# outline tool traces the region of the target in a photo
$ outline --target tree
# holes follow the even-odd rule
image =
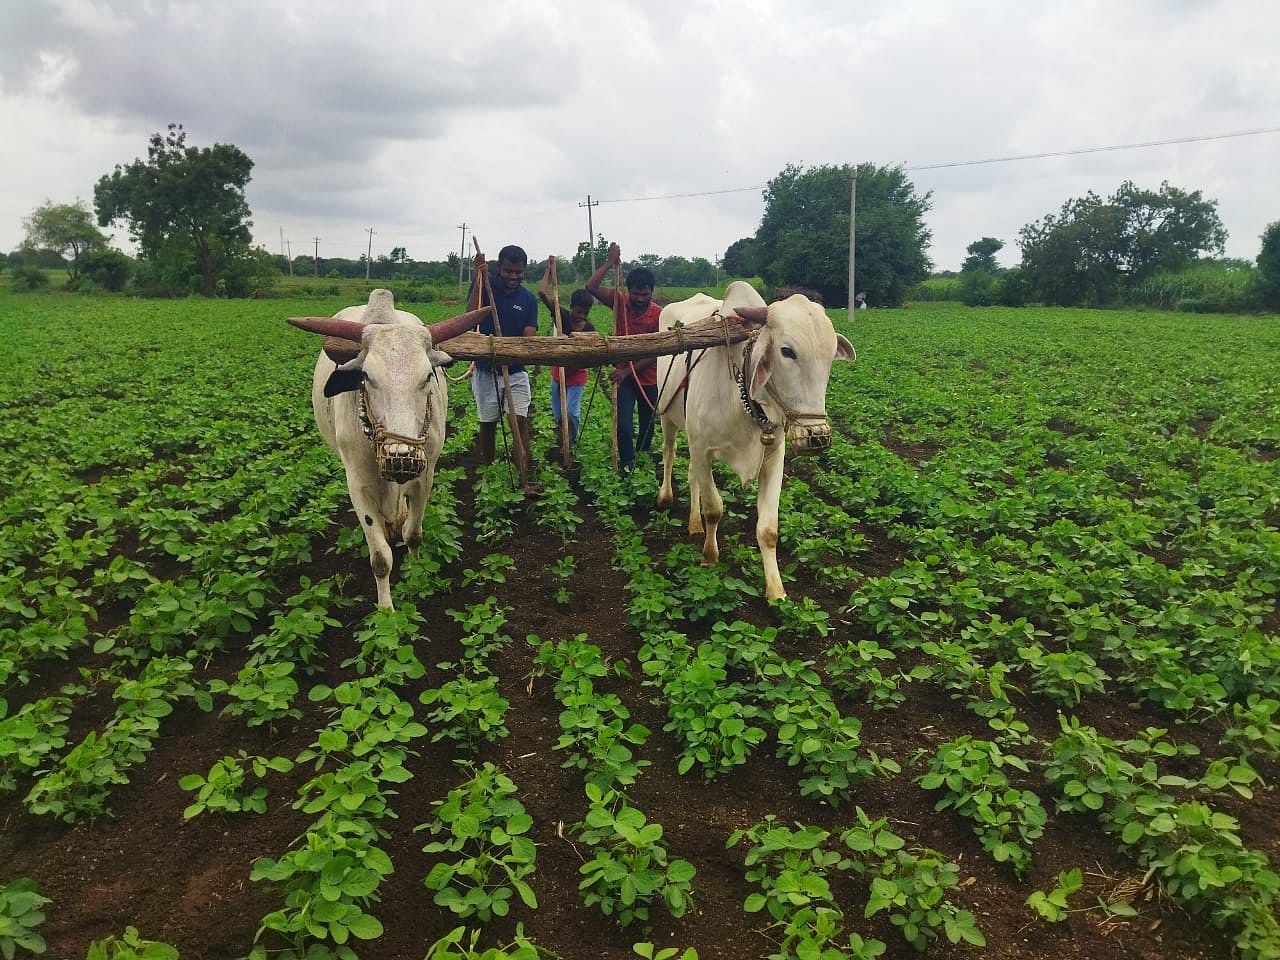
[[[26,234],[25,245],[31,249],[51,252],[69,260],[69,278],[72,282],[79,276],[81,256],[86,252],[107,247],[107,238],[94,224],[92,214],[82,200],[69,204],[57,204],[48,202],[34,210],[22,223]]]
[[[1143,190],[1126,180],[1107,201],[1091,191],[1083,197],[1066,200],[1057,216],[1051,214],[1022,228],[1019,239],[1027,282],[1041,300],[1062,305],[1110,303],[1129,286],[1158,271],[1177,272],[1205,254],[1221,253],[1227,234],[1216,211],[1216,201],[1205,201],[1199,191],[1187,192],[1163,182],[1158,191]]]
[[[735,241],[726,249],[722,263],[723,268],[730,277],[747,277],[756,275],[755,254],[755,243],[754,238],[747,237]]]
[[[1000,269],[994,255],[1004,246],[1003,242],[995,238],[984,237],[968,245],[966,252],[970,255],[963,261],[961,273],[977,270],[983,270],[993,274]]]
[[[989,306],[997,302],[998,293],[997,278],[1001,270],[994,256],[1003,246],[1003,242],[995,238],[984,237],[968,245],[966,249],[968,255],[962,264],[961,273],[961,293],[963,302],[970,306]]]
[[[765,211],[754,242],[757,265],[764,280],[772,285],[800,285],[817,289],[828,304],[847,303],[850,297],[847,277],[850,188],[854,167],[823,165],[806,170],[790,164],[765,187]],[[856,286],[867,293],[872,304],[898,304],[906,290],[928,274],[931,264],[925,252],[931,235],[922,220],[930,205],[930,194],[919,195],[901,167],[861,164],[857,168]]]
[[[576,276],[589,277],[592,271],[592,255],[591,245],[586,241],[580,241],[572,261]],[[595,245],[595,263],[597,267],[604,262],[607,254],[608,244],[603,235],[598,233]]]
[[[1261,249],[1257,259],[1257,271],[1255,283],[1255,294],[1260,304],[1267,309],[1280,311],[1280,220],[1268,225],[1261,236]]]
[[[147,160],[136,159],[127,166],[117,166],[112,174],[103,176],[95,187],[95,203],[100,226],[119,220],[127,222],[131,234],[155,278],[174,290],[196,286],[202,294],[212,297],[237,262],[249,258],[251,216],[244,192],[254,163],[234,145],[216,143],[211,149],[186,146],[186,135],[181,125],[169,124],[167,135],[153,134],[149,142]]]

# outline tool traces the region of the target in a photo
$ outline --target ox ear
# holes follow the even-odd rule
[[[752,349],[750,368],[744,372],[744,377],[748,385],[748,393],[754,399],[764,388],[773,373],[773,361],[771,355],[772,337],[769,329],[766,325],[761,331]]]
[[[337,367],[329,377],[323,389],[323,396],[330,398],[360,388],[364,381],[364,371],[359,368],[349,369],[342,367]]]
[[[837,347],[835,357],[836,360],[849,361],[851,362],[856,360],[856,351],[851,342],[841,334],[836,334]]]
[[[444,368],[450,366],[457,361],[452,356],[443,350],[431,349],[429,352],[429,358],[433,366],[439,368]]]

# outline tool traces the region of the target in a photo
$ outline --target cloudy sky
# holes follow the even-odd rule
[[[584,198],[594,196],[594,229],[619,242],[628,258],[645,252],[717,258],[733,240],[753,234],[763,209],[760,188],[786,164],[903,163],[919,191],[932,191],[932,257],[939,268],[956,268],[970,241],[987,234],[1005,240],[1002,263],[1017,263],[1017,229],[1090,189],[1110,194],[1125,178],[1154,189],[1163,179],[1218,200],[1231,256],[1255,257],[1264,225],[1280,218],[1280,133],[1053,158],[926,170],[921,167],[960,161],[1280,128],[1280,5],[1271,0],[1076,0],[1072,2],[919,0],[685,0],[446,3],[109,0],[3,0],[0,11],[0,250],[12,250],[23,238],[22,218],[43,201],[91,200],[97,178],[145,153],[148,136],[180,121],[191,144],[234,143],[256,163],[248,190],[256,241],[278,253],[282,230],[294,254],[306,253],[357,258],[372,237],[374,256],[403,245],[414,259],[438,259],[459,247],[465,220],[489,253],[512,241],[536,256],[571,252],[588,231]]]

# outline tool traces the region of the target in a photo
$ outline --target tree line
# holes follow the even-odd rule
[[[443,284],[465,277],[468,265],[452,252],[441,260],[416,261],[401,246],[374,259],[294,257],[292,262],[251,244],[251,216],[245,193],[254,162],[235,145],[189,146],[183,126],[174,124],[149,139],[146,156],[118,166],[95,183],[93,212],[81,201],[39,206],[24,222],[26,240],[10,258],[16,288],[48,281],[40,267],[65,266],[71,289],[131,290],[156,295],[244,296],[264,291],[283,273]],[[1091,191],[1019,230],[1020,266],[1003,269],[995,259],[1004,242],[985,236],[969,245],[954,291],[972,305],[1040,303],[1099,306],[1190,288],[1173,280],[1205,268],[1232,275],[1233,300],[1224,307],[1280,309],[1280,221],[1267,227],[1256,263],[1221,260],[1227,234],[1212,198],[1165,183],[1151,191],[1126,180],[1106,199]],[[919,193],[901,166],[855,165],[786,166],[764,189],[764,212],[755,234],[732,243],[719,261],[644,253],[624,266],[648,266],[663,287],[714,287],[729,277],[758,277],[773,290],[803,289],[832,306],[846,305],[854,292],[864,292],[873,306],[897,305],[918,292],[934,266],[927,255],[931,234],[924,220],[931,207],[931,192]],[[581,283],[605,253],[604,236],[557,259],[561,285]],[[110,248],[101,228],[122,223],[139,250],[136,260]],[[850,202],[856,175],[855,289],[848,282]],[[529,279],[540,280],[543,263],[530,263]]]

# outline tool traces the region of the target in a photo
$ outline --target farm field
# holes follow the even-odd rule
[[[619,478],[609,469],[607,396],[595,395],[584,423],[580,472],[567,478],[555,464],[545,372],[535,379],[539,500],[516,497],[506,467],[479,468],[468,386],[451,387],[452,418],[419,558],[397,555],[394,614],[374,614],[374,583],[338,463],[317,435],[308,399],[317,340],[283,324],[284,316],[333,313],[347,301],[162,302],[0,294],[0,332],[11,353],[0,396],[0,930],[39,894],[47,956],[73,959],[129,926],[191,959],[479,957],[436,942],[464,926],[487,948],[522,937],[564,960],[771,958],[1273,958],[1279,956],[1280,614],[1280,326],[1275,319],[1053,309],[973,310],[942,303],[832,317],[860,358],[832,369],[833,449],[788,463],[778,549],[790,600],[764,603],[751,497],[725,478],[720,566],[705,570],[684,525],[684,460],[677,460],[677,511],[655,510],[656,471]],[[459,308],[406,304],[429,321]]]

